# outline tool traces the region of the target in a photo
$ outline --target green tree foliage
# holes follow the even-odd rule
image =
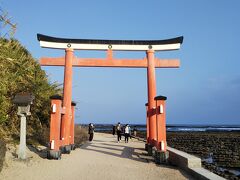
[[[49,97],[52,95],[60,92],[59,86],[56,84],[50,84],[44,71],[43,71],[38,63],[31,55],[17,40],[11,39],[0,38],[0,134],[10,137],[18,136],[19,132],[19,119],[17,116],[17,107],[11,102],[16,94],[22,92],[28,92],[32,93],[35,97],[34,103],[31,107],[32,115],[28,118],[27,123],[27,133],[28,137],[37,137],[44,127],[49,127],[49,118],[50,104]]]

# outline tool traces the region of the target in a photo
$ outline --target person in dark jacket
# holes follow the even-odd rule
[[[89,141],[92,141],[93,140],[94,132],[94,127],[92,123],[91,124],[90,122],[88,131],[89,137]]]
[[[137,135],[137,130],[136,126],[134,126],[133,131],[134,136],[136,137]]]
[[[116,128],[113,124],[112,130],[112,134],[115,136],[116,131],[115,133],[116,129]]]
[[[118,122],[118,124],[116,126],[117,133],[117,137],[118,143],[121,141],[121,137],[122,129],[121,131],[122,128],[120,122]]]

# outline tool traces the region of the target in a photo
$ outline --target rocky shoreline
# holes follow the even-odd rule
[[[213,172],[225,178],[230,179],[240,179],[240,132],[167,132],[167,140],[168,146],[175,148],[180,150],[197,156],[201,158],[203,166]]]

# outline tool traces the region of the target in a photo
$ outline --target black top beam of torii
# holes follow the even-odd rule
[[[83,50],[110,50],[108,49],[123,51],[121,50],[132,51],[140,51],[153,50],[158,51],[175,50],[180,49],[180,45],[182,44],[183,40],[183,36],[178,37],[170,39],[160,40],[109,40],[87,39],[76,39],[60,38],[43,35],[41,34],[37,34],[37,37],[40,42],[40,46],[42,47],[49,48],[64,49],[69,48]]]

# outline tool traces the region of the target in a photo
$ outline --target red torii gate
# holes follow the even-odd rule
[[[165,40],[142,41],[136,40],[100,40],[78,39],[69,39],[52,37],[40,34],[36,36],[40,42],[40,46],[46,48],[65,49],[65,57],[51,58],[44,57],[40,59],[40,64],[43,66],[65,66],[64,73],[63,101],[61,107],[62,118],[60,119],[61,123],[60,132],[60,146],[65,147],[66,151],[70,151],[69,147],[71,144],[71,140],[74,129],[72,127],[73,122],[72,105],[72,67],[114,67],[137,68],[147,68],[148,99],[147,108],[147,144],[151,147],[155,146],[159,150],[166,151],[166,147],[161,149],[159,139],[166,143],[166,136],[158,132],[162,131],[166,131],[165,122],[165,115],[159,119],[156,114],[161,114],[162,108],[162,104],[159,106],[159,100],[167,100],[162,96],[155,99],[156,95],[156,87],[155,68],[177,68],[181,65],[178,59],[158,59],[154,57],[154,51],[160,51],[175,50],[179,49],[183,41],[183,36]],[[103,50],[108,52],[106,58],[78,58],[74,57],[74,50]],[[117,59],[113,57],[113,51],[146,51],[146,57],[142,59]],[[56,152],[61,150],[53,148]],[[161,124],[160,119],[165,123]],[[156,110],[157,106],[161,109]],[[50,132],[50,138],[52,133]]]

